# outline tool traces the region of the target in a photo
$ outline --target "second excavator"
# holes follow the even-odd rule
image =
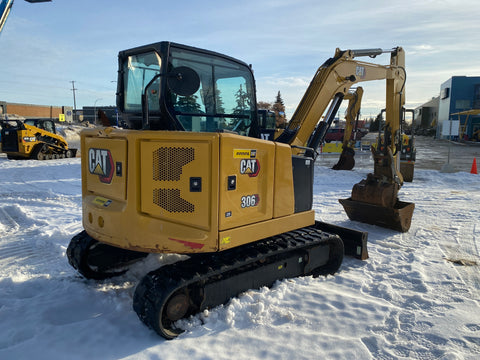
[[[334,170],[351,170],[355,166],[355,162],[354,158],[355,154],[354,146],[355,146],[357,132],[356,125],[358,120],[363,92],[363,87],[358,87],[354,92],[349,92],[344,98],[350,100],[345,115],[346,124],[342,144],[342,151],[339,160],[332,168]]]
[[[160,42],[119,52],[117,104],[129,129],[101,128],[84,130],[81,135],[82,167],[83,231],[72,238],[66,253],[70,264],[87,278],[102,279],[124,273],[129,264],[151,253],[175,253],[189,255],[187,259],[163,266],[147,274],[137,286],[133,300],[134,310],[145,324],[167,339],[175,338],[182,330],[177,327],[178,320],[224,302],[245,290],[270,285],[276,280],[295,276],[332,274],[338,270],[345,254],[367,259],[367,233],[316,221],[313,205],[314,163],[317,149],[342,99],[352,85],[364,79],[397,77],[395,63],[388,71],[353,60],[353,56],[367,56],[383,53],[379,50],[339,51],[319,68],[288,127],[273,141],[266,140],[258,123],[255,84],[251,67],[241,61],[222,54],[170,42]],[[316,125],[329,105],[325,122]],[[395,56],[403,50],[397,48],[391,51]]]

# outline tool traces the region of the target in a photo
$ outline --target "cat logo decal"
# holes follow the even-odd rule
[[[99,180],[103,183],[110,184],[112,180],[114,172],[114,165],[112,156],[109,150],[103,149],[89,148],[88,155],[89,173],[99,176]]]
[[[256,177],[258,174],[260,169],[260,165],[258,160],[256,159],[242,159],[240,162],[240,173],[243,174],[247,174],[251,177]]]

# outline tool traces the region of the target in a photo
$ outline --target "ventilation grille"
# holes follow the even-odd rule
[[[153,151],[153,181],[180,181],[183,169],[183,167],[195,159],[195,152],[193,147],[161,147]],[[196,210],[194,205],[181,197],[180,189],[168,189],[153,189],[153,203],[165,210],[172,213],[192,213]]]
[[[174,147],[161,147],[153,152],[153,180],[162,181],[179,181],[182,173],[182,167],[194,160],[194,148]]]
[[[195,211],[195,206],[181,197],[179,189],[153,189],[153,202],[165,210],[169,212],[176,213],[191,213]]]

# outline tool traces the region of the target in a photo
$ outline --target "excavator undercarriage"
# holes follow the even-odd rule
[[[343,243],[339,237],[320,231],[314,227],[307,227],[275,236],[264,240],[220,253],[195,255],[184,261],[162,267],[149,273],[138,285],[134,295],[133,306],[142,321],[165,338],[173,338],[182,331],[175,328],[175,321],[185,317],[227,302],[231,298],[249,289],[257,289],[264,286],[270,286],[279,279],[310,275],[316,276],[334,274],[341,265],[343,257]]]
[[[310,275],[316,276],[334,274],[340,267],[344,253],[365,260],[368,256],[366,244],[367,233],[340,227],[316,221],[315,225],[280,234],[266,239],[221,252],[193,254],[187,259],[163,266],[147,274],[136,287],[133,300],[133,306],[139,317],[144,323],[166,339],[172,339],[184,331],[175,325],[178,320],[225,303],[231,298],[245,291],[272,285],[275,281],[286,278]],[[67,254],[70,264],[85,277],[100,280],[120,275],[126,272],[131,264],[144,258],[148,254],[113,247],[97,242],[84,231],[74,237],[67,250]],[[342,238],[337,234],[325,232],[324,229],[341,233]],[[348,245],[344,249],[344,242]]]

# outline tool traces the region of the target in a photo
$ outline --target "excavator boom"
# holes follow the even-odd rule
[[[393,80],[404,77],[404,54],[401,47],[389,50],[376,49],[354,50],[336,50],[335,56],[326,61],[317,71],[291,119],[285,132],[289,138],[287,142],[292,145],[301,146],[316,145],[311,140],[311,135],[316,132],[325,133],[333,120],[330,114],[334,115],[344,97],[348,94],[351,87],[360,82],[379,80],[387,80],[387,84]],[[355,57],[367,56],[374,57],[384,53],[392,53],[391,64],[385,66],[356,60]],[[400,101],[387,88],[387,102]],[[329,110],[323,123],[317,124],[329,106]],[[318,137],[321,139],[324,135]]]
[[[1,0],[0,3],[0,33],[1,33],[9,15],[11,11],[12,5],[13,7],[13,0]]]
[[[353,85],[362,82],[376,80],[386,80],[386,122],[384,138],[385,146],[379,151],[374,152],[374,173],[352,188],[352,197],[341,201],[350,219],[392,228],[401,231],[407,231],[410,225],[414,204],[404,203],[401,207],[409,210],[399,212],[398,192],[403,184],[399,156],[402,142],[401,131],[402,110],[405,102],[405,85],[406,79],[405,54],[401,46],[388,50],[376,49],[354,50],[336,50],[335,56],[326,61],[317,71],[286,129],[277,140],[288,143],[299,148],[306,147],[316,149],[322,141],[336,114],[341,103]],[[356,60],[359,57],[375,57],[385,53],[390,53],[390,63],[385,66]],[[385,218],[386,210],[391,210],[392,214]],[[369,205],[368,217],[363,213]],[[326,111],[325,120],[319,121]]]

